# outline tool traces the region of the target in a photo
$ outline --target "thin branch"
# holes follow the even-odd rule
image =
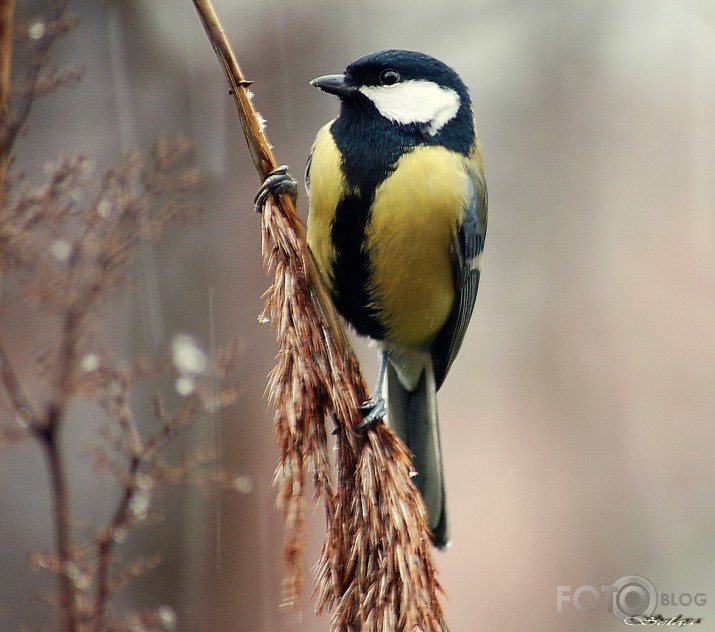
[[[5,151],[5,144],[3,140],[7,123],[8,105],[8,100],[10,85],[14,29],[13,28],[15,0],[0,0],[0,222],[5,218],[5,199],[6,175],[9,153]],[[2,254],[0,250],[0,282],[2,278],[3,264]]]
[[[267,173],[278,167],[259,115],[254,106],[248,91],[252,81],[246,79],[240,67],[218,18],[209,0],[192,0],[213,49],[225,73],[249,150],[256,169],[262,182]],[[299,254],[303,266],[307,273],[311,289],[315,296],[323,316],[327,321],[333,338],[341,352],[348,355],[352,353],[326,288],[323,283],[312,255],[307,247],[303,247]],[[305,228],[295,209],[292,199],[288,195],[282,194],[277,201],[279,214],[284,218],[290,230],[296,234],[301,245],[306,244]]]
[[[8,158],[16,140],[28,119],[37,94],[42,70],[47,62],[49,51],[59,35],[66,31],[66,27],[61,22],[68,0],[56,0],[50,3],[52,10],[46,26],[45,33],[40,36],[32,47],[32,56],[23,83],[22,97],[17,111],[10,114],[9,109],[5,111],[4,123],[0,128],[0,156]]]
[[[248,92],[248,88],[252,82],[247,80],[243,74],[217,16],[209,0],[192,0],[195,6],[211,44],[227,76],[236,105],[237,113],[242,126],[254,165],[262,179],[277,166],[276,162],[267,139],[251,102]]]
[[[1,340],[0,341],[0,380],[13,406],[14,411],[17,416],[21,418],[23,422],[29,426],[31,430],[36,430],[40,425],[32,405],[27,397]]]
[[[59,443],[59,433],[64,415],[64,402],[66,397],[49,405],[44,420],[38,418],[23,390],[4,347],[0,344],[0,377],[18,415],[25,417],[33,434],[41,440],[45,449],[52,494],[58,564],[61,610],[64,620],[64,629],[68,632],[75,631],[77,624],[77,614],[74,582],[71,576],[72,549],[70,529],[68,521],[69,505],[65,476]],[[52,27],[48,35],[36,48],[37,56],[30,65],[28,72],[29,86],[18,112],[11,117],[8,99],[10,88],[14,9],[14,0],[0,0],[0,222],[6,218],[5,203],[6,171],[11,150],[17,136],[27,120],[33,102],[41,70],[45,65],[48,52],[58,33],[56,25],[65,7],[66,1],[53,4]],[[0,252],[0,275],[2,271],[4,252]]]
[[[53,82],[41,89],[41,73],[47,62],[49,52],[57,37],[71,27],[72,22],[62,19],[68,0],[54,0],[50,1],[51,13],[43,34],[29,44],[30,55],[22,82],[16,77],[13,84],[23,86],[20,95],[19,103],[14,109],[10,107],[11,78],[13,51],[15,0],[0,0],[0,224],[8,218],[5,197],[7,171],[14,145],[28,119],[36,97],[45,94],[57,85],[75,80],[79,73],[58,73]],[[0,243],[0,282],[2,278],[5,264],[5,250]]]
[[[13,27],[15,0],[0,0],[0,115],[4,113],[6,103],[9,91],[11,69],[12,51]]]
[[[176,435],[197,420],[209,402],[214,411],[229,403],[226,392],[214,393],[210,402],[202,395],[203,381],[225,380],[231,365],[231,354],[223,354],[209,374],[195,375],[197,393],[186,397],[177,412],[160,421],[162,426],[144,443],[131,408],[130,390],[142,379],[176,372],[168,359],[156,364],[136,361],[128,368],[112,370],[94,347],[98,309],[111,291],[121,286],[134,245],[142,239],[157,239],[170,221],[196,216],[196,206],[184,198],[200,184],[200,170],[183,165],[191,148],[187,138],[155,142],[151,155],[136,152],[95,179],[90,161],[83,159],[63,159],[50,169],[46,185],[33,188],[14,175],[4,181],[12,152],[37,98],[79,79],[79,71],[47,69],[51,45],[76,22],[63,14],[67,0],[47,0],[47,17],[16,36],[16,75],[9,90],[13,29],[13,0],[0,0],[0,247],[0,264],[9,262],[11,297],[28,309],[37,308],[54,329],[51,348],[38,360],[36,376],[50,392],[46,404],[32,402],[29,385],[15,369],[0,335],[0,388],[6,408],[18,419],[0,438],[31,435],[42,447],[48,473],[55,544],[53,552],[29,556],[56,573],[57,593],[47,600],[59,607],[59,628],[66,632],[117,630],[133,626],[112,621],[109,605],[116,592],[127,582],[156,564],[156,556],[123,563],[117,547],[123,532],[148,517],[151,494],[162,481],[160,453]],[[121,434],[111,455],[98,447],[94,454],[99,472],[117,475],[121,495],[106,523],[96,529],[81,525],[81,519],[73,515],[62,438],[65,427],[72,422],[70,402],[82,394],[106,409]],[[160,629],[161,619],[141,614],[142,629]],[[189,478],[191,461],[175,470]],[[207,470],[205,458],[200,465]]]
[[[74,582],[71,575],[73,562],[72,549],[69,521],[69,501],[64,469],[61,457],[61,448],[59,444],[59,432],[62,424],[64,412],[50,405],[47,414],[47,418],[44,424],[44,431],[38,431],[37,436],[43,439],[43,445],[45,449],[52,494],[58,564],[58,574],[60,589],[60,607],[64,622],[64,631],[73,632],[77,629],[77,606]]]
[[[109,575],[113,549],[117,539],[117,534],[130,524],[130,508],[133,499],[138,490],[137,479],[141,468],[145,461],[141,456],[142,450],[141,439],[127,399],[129,385],[126,379],[121,381],[121,386],[118,390],[115,415],[123,433],[126,451],[130,459],[127,478],[124,484],[124,490],[111,518],[102,530],[96,540],[97,564],[95,573],[96,581],[96,588],[93,614],[96,632],[101,632],[105,624],[106,611],[111,595],[109,580]],[[114,379],[120,379],[118,375]]]

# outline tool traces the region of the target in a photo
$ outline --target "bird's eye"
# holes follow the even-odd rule
[[[392,69],[386,69],[380,73],[379,78],[381,84],[388,86],[393,85],[401,81],[401,76],[396,70]]]

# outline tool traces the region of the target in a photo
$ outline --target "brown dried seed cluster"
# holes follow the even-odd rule
[[[354,355],[336,343],[321,308],[317,307],[306,264],[310,255],[293,222],[299,222],[293,211],[268,202],[263,215],[263,246],[266,265],[274,272],[274,283],[268,292],[267,305],[279,342],[277,363],[269,378],[268,393],[275,406],[275,434],[280,453],[275,479],[278,490],[277,504],[286,518],[285,556],[287,564],[286,601],[298,600],[303,584],[302,554],[305,542],[305,467],[312,471],[316,499],[323,497],[328,527],[316,578],[317,611],[333,610],[333,630],[444,630],[438,594],[440,589],[431,557],[431,542],[424,506],[410,479],[411,457],[402,443],[387,426],[380,424],[357,436],[352,428],[362,420],[358,404],[366,398],[366,388]],[[333,485],[325,422],[336,424],[336,481]]]

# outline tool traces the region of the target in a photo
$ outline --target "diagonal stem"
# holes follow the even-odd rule
[[[246,79],[239,65],[224,31],[214,10],[210,0],[192,0],[212,47],[224,70],[254,165],[262,180],[278,166],[263,128],[260,117],[251,100],[248,89],[252,82]],[[287,194],[281,194],[276,201],[279,211],[304,246],[302,254],[303,266],[308,278],[312,293],[319,306],[321,314],[325,319],[335,344],[346,357],[353,354],[331,300],[319,273],[311,252],[307,245],[305,228],[295,209],[292,198]]]
[[[69,521],[69,501],[64,468],[62,464],[59,431],[61,427],[64,411],[52,405],[48,409],[45,427],[36,434],[41,439],[46,452],[48,471],[51,485],[56,536],[56,545],[58,560],[58,572],[60,588],[60,606],[63,618],[63,628],[65,632],[74,632],[77,628],[78,621],[76,607],[75,588],[72,576],[72,548]]]

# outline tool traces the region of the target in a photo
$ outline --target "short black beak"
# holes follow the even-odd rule
[[[333,75],[322,76],[312,80],[310,84],[328,93],[336,95],[340,97],[348,96],[354,93],[356,89],[346,83],[345,75],[341,74],[337,74]]]

